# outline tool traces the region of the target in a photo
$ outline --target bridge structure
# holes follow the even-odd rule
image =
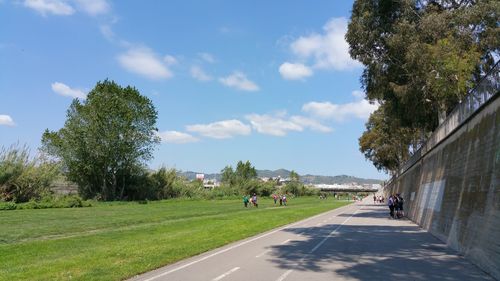
[[[328,184],[317,184],[313,185],[313,187],[318,189],[323,192],[339,192],[364,193],[368,192],[371,193],[377,193],[380,187],[379,185],[356,185],[348,184],[350,185],[332,184],[334,185]]]

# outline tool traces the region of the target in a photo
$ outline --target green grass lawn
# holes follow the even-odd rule
[[[288,207],[275,207],[271,199],[260,199],[259,208],[244,208],[241,200],[173,200],[153,202],[146,204],[131,203],[115,204],[100,203],[96,207],[68,209],[41,209],[0,211],[0,280],[121,280],[206,251],[319,213],[345,205],[347,201],[321,200],[316,197],[291,198]]]

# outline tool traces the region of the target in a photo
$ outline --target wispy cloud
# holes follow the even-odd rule
[[[211,138],[220,139],[231,138],[238,135],[249,135],[251,132],[251,128],[247,125],[238,120],[233,119],[231,120],[227,120],[206,124],[202,124],[190,125],[186,126],[187,131],[197,133],[203,136]]]
[[[294,131],[301,132],[308,128],[312,130],[321,132],[325,133],[333,131],[330,127],[328,127],[313,119],[302,116],[295,116],[287,117],[286,112],[281,114],[276,114],[272,115],[264,114],[251,114],[246,116],[246,118],[251,124],[253,129],[260,133],[269,135],[278,136],[285,136],[290,131]]]
[[[281,75],[284,79],[291,80],[304,80],[304,78],[308,77],[313,75],[313,74],[312,70],[308,67],[300,63],[293,63],[285,62],[280,66],[279,71]]]
[[[204,71],[200,66],[192,66],[190,70],[191,76],[196,79],[200,81],[211,81],[213,78]]]
[[[219,80],[223,85],[241,90],[246,91],[258,91],[259,89],[258,85],[248,79],[244,73],[237,71],[235,71],[230,75],[226,77],[219,78]]]
[[[75,98],[85,99],[86,98],[86,94],[81,90],[72,88],[63,83],[59,82],[55,82],[51,84],[51,86],[52,90],[56,93],[60,95]]]
[[[8,115],[0,115],[0,125],[11,126],[15,126],[15,124],[12,118]]]
[[[25,0],[22,4],[26,7],[32,9],[36,11],[42,15],[45,16],[49,14],[58,15],[71,15],[75,13],[75,9],[64,1],[60,0]]]
[[[77,6],[82,10],[88,14],[94,16],[108,13],[110,10],[110,4],[105,0],[74,0],[77,2]]]
[[[372,112],[376,110],[380,105],[376,103],[372,104],[366,100],[360,100],[355,102],[343,104],[335,104],[328,102],[310,102],[303,105],[302,110],[305,112],[310,114],[315,117],[319,118],[328,119],[332,119],[338,121],[342,121],[348,118],[353,117],[363,119],[367,119]]]
[[[135,73],[154,80],[171,78],[173,74],[164,61],[149,48],[145,47],[132,47],[126,52],[118,56],[118,60],[121,66],[127,70],[131,72]]]
[[[164,63],[169,66],[178,64],[178,61],[174,56],[170,55],[165,55],[163,58]]]
[[[187,143],[191,143],[199,141],[199,139],[194,137],[193,136],[189,134],[176,131],[166,131],[162,132],[157,133],[160,138],[161,138],[162,142],[169,143],[183,144]]]
[[[110,10],[110,4],[105,0],[74,0],[70,1],[64,0],[24,0],[23,5],[28,8],[32,9],[44,16],[46,16],[50,14],[55,15],[64,15],[66,16],[74,14],[77,10],[81,11],[92,16],[102,15],[108,13]]]
[[[215,63],[216,61],[215,57],[211,54],[210,53],[202,52],[203,53],[198,53],[198,56],[203,60],[206,62],[211,63]]]

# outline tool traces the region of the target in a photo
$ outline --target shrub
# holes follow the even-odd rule
[[[0,210],[14,210],[18,207],[17,206],[14,202],[0,202]]]
[[[11,201],[18,203],[21,202],[26,202],[33,199],[38,200],[46,194],[50,193],[49,187],[60,173],[60,167],[57,163],[49,161],[40,155],[30,159],[29,153],[29,149],[25,146],[21,148],[13,146],[8,149],[2,148],[0,151],[0,200]]]
[[[68,208],[89,207],[93,204],[89,201],[85,201],[80,197],[75,195],[57,196],[48,195],[43,197],[39,201],[33,200],[28,201],[30,202],[16,204],[12,202],[11,203],[15,205],[17,209],[36,209],[57,208]]]

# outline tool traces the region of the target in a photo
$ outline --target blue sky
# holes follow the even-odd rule
[[[239,160],[248,160],[259,169],[295,169],[299,174],[346,175],[385,179],[359,151],[358,140],[368,116],[377,106],[364,100],[359,81],[363,66],[349,58],[344,38],[352,1],[121,1],[93,0],[34,0],[0,1],[0,147],[16,143],[27,144],[33,149],[39,148],[41,135],[45,129],[57,130],[63,126],[67,109],[73,98],[84,99],[87,92],[94,87],[97,81],[109,78],[122,85],[132,85],[152,100],[159,113],[157,124],[162,141],[150,166],[155,168],[161,165],[183,170],[217,172],[227,165],[233,165]]]

